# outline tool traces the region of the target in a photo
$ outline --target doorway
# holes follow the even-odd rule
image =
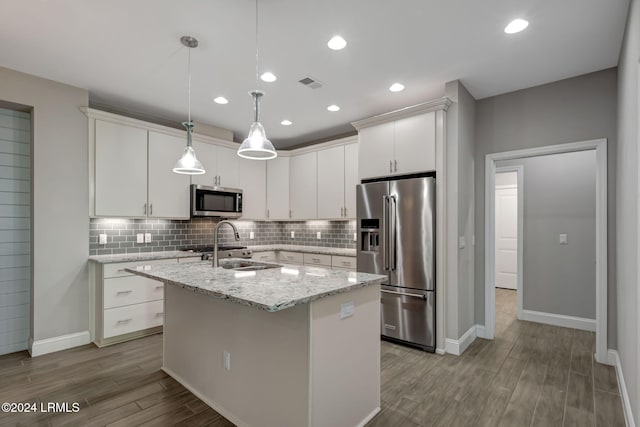
[[[523,177],[524,169],[523,165],[496,167],[495,184],[495,219],[495,280],[494,284],[496,295],[496,322],[505,326],[518,319],[522,319],[522,298],[523,288],[522,283],[523,259],[522,255],[523,241]]]
[[[563,144],[492,154],[486,155],[485,168],[485,322],[484,337],[491,339],[495,337],[496,319],[496,306],[495,223],[495,190],[497,169],[501,161],[529,158],[557,154],[591,151],[595,153],[595,229],[594,234],[595,246],[590,246],[594,253],[594,259],[595,287],[595,322],[591,320],[596,336],[596,360],[601,363],[608,363],[607,344],[607,150],[607,139],[594,140]],[[554,315],[556,319],[560,318],[565,326],[582,328],[586,316],[570,315]],[[555,238],[558,245],[567,245],[567,237],[560,232]],[[532,316],[545,313],[531,311]],[[544,300],[556,303],[554,299],[544,298]],[[574,247],[581,247],[579,242],[575,242]],[[519,269],[521,277],[524,270]],[[576,299],[567,298],[572,302]],[[534,321],[544,321],[540,318]],[[532,236],[536,236],[536,230]],[[542,252],[546,256],[550,255]]]

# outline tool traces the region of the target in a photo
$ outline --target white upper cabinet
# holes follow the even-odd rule
[[[183,218],[188,219],[190,215],[189,175],[177,174],[172,171],[174,165],[183,153],[186,143],[185,138],[149,131],[148,162],[148,216],[166,218]]]
[[[317,217],[322,219],[339,218],[344,217],[345,197],[345,146],[339,146],[317,151],[317,196],[318,200],[317,211]]]
[[[356,218],[356,187],[359,183],[358,176],[358,144],[349,144],[344,146],[345,152],[345,180],[344,184],[345,206],[344,217],[349,218]]]
[[[107,122],[100,120],[95,120],[95,167],[94,182],[95,216],[118,216],[141,217],[146,216],[147,212],[147,133],[145,129]]]
[[[395,175],[401,175],[435,170],[435,144],[436,138],[435,111],[416,115],[365,127],[359,128],[359,175],[360,179],[375,177]]]
[[[243,191],[243,211],[241,219],[262,220],[266,218],[266,161],[260,160],[251,160],[242,158],[238,158],[239,164],[239,173],[240,179],[239,186]]]
[[[313,219],[317,218],[317,152],[310,152],[309,153],[301,154],[290,157],[290,207],[292,219]]]
[[[382,124],[361,129],[359,132],[359,161],[358,168],[360,177],[372,177],[388,175],[392,173],[392,163],[394,156],[394,122],[382,123]]]
[[[290,168],[290,157],[278,156],[277,158],[266,161],[267,175],[267,219],[276,220],[284,220],[289,219],[289,190]]]
[[[395,121],[395,140],[394,148],[395,152],[394,167],[394,174],[405,174],[418,172],[431,171],[435,171],[435,142],[436,138],[435,121],[435,112],[431,112],[402,119]]]
[[[205,142],[194,140],[193,145],[197,157],[204,166],[206,173],[192,176],[191,183],[201,185],[214,186],[218,186],[230,188],[239,188],[239,158],[233,148],[218,146]]]

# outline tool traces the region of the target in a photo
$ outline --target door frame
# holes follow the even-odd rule
[[[517,231],[517,282],[516,286],[517,300],[517,319],[522,319],[523,315],[523,230],[524,218],[523,220],[524,194],[523,187],[524,165],[515,165],[513,166],[504,166],[495,168],[495,173],[514,172],[517,174]],[[494,183],[494,204],[495,202],[495,192],[497,188]],[[495,241],[494,243],[494,267],[495,265]],[[493,286],[495,291],[495,270],[494,275]],[[494,234],[495,232],[495,210],[494,212]],[[494,311],[495,309],[495,298],[494,300]],[[495,182],[495,174],[494,179]]]
[[[607,340],[607,247],[608,242],[607,221],[607,139],[599,139],[525,149],[491,154],[486,155],[485,164],[485,332],[485,337],[493,340],[495,333],[495,194],[495,184],[496,162],[502,160],[508,160],[546,155],[595,150],[596,154],[596,349],[595,358],[600,363],[608,363]]]

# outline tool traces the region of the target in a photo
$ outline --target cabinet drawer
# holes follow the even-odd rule
[[[305,253],[303,257],[305,265],[318,265],[331,267],[331,255],[311,254]]]
[[[332,267],[336,267],[345,269],[354,270],[356,269],[356,258],[354,257],[336,256],[332,256],[332,260],[331,263]]]
[[[163,283],[158,281],[139,276],[126,276],[122,277],[104,279],[103,296],[105,309],[135,304],[163,299]]]
[[[127,272],[123,269],[133,267],[137,268],[141,270],[148,266],[158,264],[177,264],[177,259],[173,258],[173,259],[152,260],[142,261],[137,261],[118,263],[109,264],[105,264],[103,268],[103,277],[106,278],[118,277],[127,276],[131,276],[132,273]]]
[[[294,252],[280,251],[279,256],[279,261],[282,262],[289,264],[297,264],[302,265],[303,263],[303,254],[301,253]]]
[[[254,260],[268,262],[276,262],[277,260],[276,254],[275,251],[265,251],[261,252],[254,252],[252,256],[253,261]]]
[[[108,338],[137,331],[159,326],[163,325],[164,307],[164,301],[156,301],[122,307],[113,308],[105,310],[103,318],[104,324],[104,338]]]
[[[200,262],[202,261],[202,257],[200,256],[196,256],[198,257],[190,257],[182,258],[178,258],[178,263],[182,264],[185,263],[191,263]]]

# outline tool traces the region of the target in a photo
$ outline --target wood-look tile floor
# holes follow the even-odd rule
[[[477,339],[462,356],[439,356],[384,342],[381,356],[382,412],[367,425],[371,427],[461,426],[625,426],[614,369],[593,362],[594,334],[585,332],[515,320],[515,291],[498,290],[496,336],[494,341]],[[80,402],[80,411],[76,413],[0,414],[0,425],[49,426],[152,426],[234,426],[161,371],[162,334],[100,349],[90,345],[31,359],[25,351],[0,357],[0,402]]]
[[[599,364],[594,361],[595,339],[594,333],[516,320],[516,291],[496,289],[496,337],[493,341],[478,339],[459,357],[450,355],[440,356],[382,342],[381,387],[382,411],[367,427],[488,426],[510,427],[527,426],[581,426],[621,426],[625,425],[615,372],[612,367]]]

